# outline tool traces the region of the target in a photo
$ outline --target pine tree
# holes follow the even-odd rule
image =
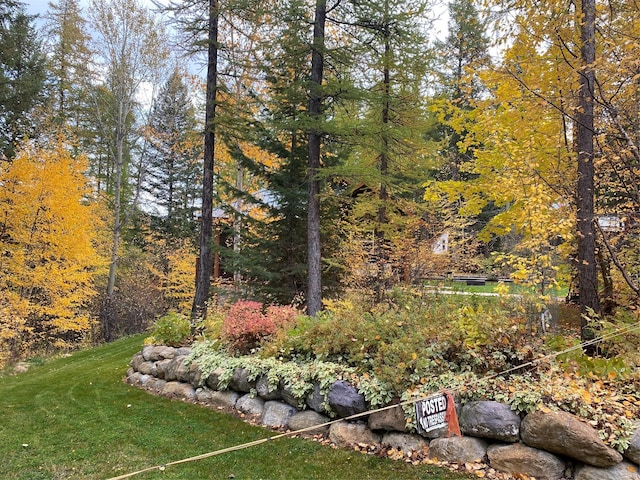
[[[27,15],[22,4],[18,2],[8,2],[1,7],[0,16],[0,156],[9,159],[13,158],[16,144],[28,135],[34,132],[35,120],[29,116],[37,105],[42,103],[44,86],[46,75],[46,60],[33,25],[33,18]]]
[[[83,18],[78,0],[60,0],[57,4],[51,2],[46,17],[46,28],[49,38],[50,53],[48,57],[48,65],[52,83],[50,104],[52,105],[54,124],[58,127],[70,128],[72,133],[78,137],[82,136],[90,117],[89,98],[91,82],[94,78],[93,66],[93,54],[89,47],[90,36],[87,31],[87,21]]]
[[[181,73],[176,69],[160,90],[151,111],[147,136],[150,146],[150,162],[147,167],[146,190],[153,198],[161,219],[159,229],[170,238],[184,238],[194,235],[196,202],[199,200],[198,181],[200,170],[200,136],[196,130],[196,122],[194,109]]]

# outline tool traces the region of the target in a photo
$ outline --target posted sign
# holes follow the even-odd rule
[[[443,393],[438,395],[427,398],[416,403],[417,428],[419,433],[424,433],[443,427],[447,427],[447,407],[448,399],[446,394]]]

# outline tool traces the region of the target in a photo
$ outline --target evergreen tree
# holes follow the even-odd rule
[[[33,25],[33,18],[27,15],[22,4],[18,2],[6,2],[0,8],[0,156],[9,159],[14,156],[16,144],[34,131],[35,120],[29,116],[37,105],[42,104],[46,75],[46,60]]]
[[[199,146],[200,136],[196,131],[196,122],[194,109],[181,73],[176,69],[160,90],[151,111],[147,136],[150,146],[150,161],[147,167],[146,190],[153,197],[161,218],[160,230],[171,238],[183,238],[194,234],[196,202],[199,198],[198,181],[201,166],[199,160],[200,150]]]
[[[424,129],[425,108],[420,99],[429,54],[424,47],[427,43],[422,33],[418,20],[425,8],[424,2],[411,0],[392,3],[386,0],[382,2],[366,2],[354,4],[354,37],[358,39],[360,67],[365,66],[366,74],[360,82],[363,92],[362,115],[356,129],[360,133],[354,155],[341,171],[354,186],[352,195],[357,198],[350,212],[363,249],[367,252],[359,256],[375,266],[369,281],[379,299],[392,281],[391,274],[401,274],[404,279],[411,275],[401,271],[408,260],[398,241],[420,222],[421,207],[414,202],[420,198],[419,189],[423,158],[421,133]],[[391,261],[394,255],[398,261]]]
[[[95,78],[91,69],[93,62],[93,54],[89,47],[90,37],[87,31],[87,21],[83,18],[78,0],[59,0],[59,3],[50,3],[46,18],[47,22],[46,27],[49,38],[49,48],[48,65],[51,78],[51,100],[53,120],[56,126],[69,128],[78,138],[82,137],[90,117],[89,98],[91,81]]]
[[[288,303],[305,295],[307,280],[306,256],[307,166],[308,151],[305,127],[307,102],[306,88],[309,71],[310,51],[306,42],[309,31],[305,24],[309,14],[303,2],[291,1],[277,5],[273,17],[292,19],[277,25],[271,25],[261,37],[260,48],[263,53],[257,66],[264,81],[264,86],[250,90],[248,100],[253,101],[249,111],[245,112],[246,124],[241,135],[258,149],[253,155],[238,145],[230,152],[251,177],[258,181],[252,193],[245,185],[244,192],[235,191],[235,198],[241,198],[247,213],[257,207],[265,213],[261,216],[245,214],[242,218],[242,248],[237,252],[223,251],[226,262],[231,263],[252,286],[252,290],[266,300]],[[270,158],[268,165],[258,156],[257,151],[266,152]],[[238,214],[237,209],[229,207],[228,212],[230,217]],[[220,186],[234,191],[233,185]]]

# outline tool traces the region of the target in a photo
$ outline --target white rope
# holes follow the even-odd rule
[[[415,403],[440,395],[440,393],[435,393],[430,395],[408,400],[391,405],[371,410],[310,427],[284,433],[254,441],[206,453],[156,466],[146,468],[142,470],[111,478],[106,480],[124,480],[143,473],[156,470],[163,471],[170,466],[196,461],[228,453],[253,447],[271,441],[319,429],[336,423],[355,419],[375,413]],[[640,321],[628,327],[612,331],[605,335],[576,345],[505,370],[501,372],[488,375],[474,380],[464,386],[470,386],[532,366],[570,352],[580,349],[620,336],[630,333],[640,331]],[[459,387],[449,391],[456,392]]]

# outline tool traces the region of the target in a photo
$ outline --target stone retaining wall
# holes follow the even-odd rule
[[[327,405],[339,419],[369,411],[364,398],[353,386],[341,380],[334,382],[326,396],[322,395],[318,385],[304,398],[297,398],[285,388],[270,389],[265,376],[251,381],[246,370],[236,368],[227,389],[220,391],[218,374],[214,372],[205,378],[194,361],[189,367],[185,361],[190,352],[190,348],[175,348],[163,346],[147,346],[131,360],[126,380],[129,384],[142,387],[161,395],[225,409],[233,409],[253,417],[267,427],[295,430],[307,429],[308,433],[325,435],[338,446],[344,447],[356,444],[383,444],[404,452],[427,451],[430,458],[453,463],[485,462],[497,471],[534,477],[538,480],[557,480],[570,478],[576,480],[640,480],[640,429],[633,435],[630,446],[622,455],[602,442],[594,428],[567,412],[537,411],[522,418],[504,404],[492,401],[470,402],[458,408],[459,424],[464,437],[445,437],[443,431],[429,432],[431,439],[407,431],[405,413],[399,406],[368,415],[353,422],[340,422],[324,425],[331,420],[326,412]]]

